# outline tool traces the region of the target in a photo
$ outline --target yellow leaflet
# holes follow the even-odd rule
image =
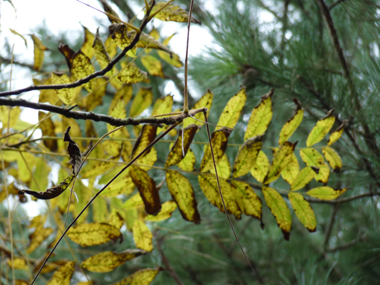
[[[13,259],[13,264],[11,259],[9,259],[7,261],[7,265],[12,268],[22,270],[28,270],[28,267],[26,263],[26,260],[22,258],[18,257],[14,257]]]
[[[332,148],[328,146],[324,147],[323,146],[322,152],[332,168],[335,170],[340,170],[342,167],[342,161],[338,153]]]
[[[103,244],[111,240],[115,240],[121,236],[121,232],[115,227],[108,224],[102,223],[89,223],[87,224],[82,224],[74,226],[67,232],[67,236],[74,242],[84,247]]]
[[[347,190],[347,188],[339,189],[334,189],[328,186],[324,186],[320,187],[314,188],[306,192],[307,195],[323,200],[332,200],[337,198]]]
[[[129,173],[134,183],[138,189],[145,206],[145,209],[148,214],[155,215],[160,212],[161,208],[161,204],[157,188],[156,190],[156,185],[155,181],[151,178],[149,176],[145,171],[135,165],[131,165]]]
[[[95,37],[86,27],[82,25],[85,34],[84,39],[84,41],[81,48],[81,50],[90,60],[93,56],[94,52],[92,46],[94,42]]]
[[[157,52],[160,58],[162,59],[171,65],[175,67],[179,68],[183,66],[183,64],[180,59],[178,55],[174,53],[170,54],[167,53],[163,51],[158,50]],[[175,34],[173,34],[167,38],[163,41],[163,44],[167,46],[169,43],[169,42],[171,39]]]
[[[96,223],[100,223],[107,222],[107,221],[109,214],[106,200],[100,197],[96,199],[95,199],[93,203],[92,202],[93,216],[93,221]],[[114,224],[109,223],[110,225],[114,225],[116,227]],[[90,195],[93,196],[93,194]]]
[[[36,162],[36,158],[30,153],[24,152],[23,154],[24,160],[21,155],[20,153],[17,160],[18,168],[18,179],[26,183],[30,181],[32,176],[32,175],[29,170],[30,169],[31,171],[34,167]],[[27,162],[28,166],[26,164]]]
[[[311,167],[307,166],[298,173],[298,174],[291,185],[291,191],[295,191],[301,189],[307,185],[315,176],[316,173],[315,172]]]
[[[109,224],[113,226],[114,226],[120,230],[124,224],[124,220],[122,216],[118,210],[112,209],[112,211],[109,217],[108,225]]]
[[[275,217],[278,225],[282,231],[285,239],[289,241],[289,233],[291,229],[291,225],[292,221],[290,212],[284,200],[281,196],[275,189],[263,186],[262,190],[264,195],[265,200],[272,213]]]
[[[26,38],[21,34],[17,32],[17,31],[10,28],[9,29],[13,34],[18,36],[22,38],[27,49],[27,47],[28,47]]]
[[[115,157],[119,155],[121,150],[121,142],[115,141],[110,141],[110,140],[102,143],[102,148],[103,146],[104,151],[112,157]]]
[[[134,191],[135,187],[134,183],[132,181],[131,177],[124,177],[120,179],[118,179],[108,186],[101,194],[101,196],[108,197],[115,197],[121,194],[125,194],[126,195],[130,194]]]
[[[317,226],[315,215],[310,205],[304,198],[301,194],[297,193],[289,193],[289,195],[288,196],[294,211],[296,215],[300,221],[309,231],[310,232],[315,232],[316,230],[316,224]]]
[[[153,17],[160,20],[165,21],[184,22],[188,22],[189,17],[187,12],[178,6],[171,4],[169,4],[164,8],[157,14]],[[157,2],[155,6],[153,8],[151,12],[152,14],[157,11],[167,3],[165,2]],[[191,22],[195,23],[200,24],[201,22],[192,17]]]
[[[91,198],[93,196],[91,192],[79,179],[76,182],[75,187],[75,191],[78,197],[78,202],[74,203],[75,207],[73,207],[72,212],[74,216],[78,216],[80,212]],[[85,222],[89,211],[85,211],[80,217],[77,223],[78,224]]]
[[[139,193],[137,193],[131,197],[126,201],[124,203],[122,206],[122,209],[128,210],[133,209],[135,209],[145,204],[143,202]]]
[[[317,167],[319,168],[319,172],[315,177],[316,180],[325,183],[327,183],[329,178],[330,170],[328,166],[325,162],[323,157],[316,149],[312,148],[304,148],[306,149],[301,149],[300,154],[302,159],[306,164],[308,166],[312,166]]]
[[[39,227],[43,227],[44,224],[47,218],[47,216],[45,215],[40,215],[36,216],[31,220],[29,225],[28,228],[30,229],[35,228],[37,229]]]
[[[234,178],[242,176],[248,173],[256,163],[257,156],[262,147],[263,136],[255,136],[257,137],[250,138],[240,147],[238,155],[236,157],[235,162],[233,168],[233,176]]]
[[[127,284],[134,285],[149,285],[154,279],[158,273],[161,269],[160,268],[158,269],[144,269],[137,271],[131,275],[123,279],[118,282],[113,284],[114,285],[129,285]]]
[[[37,247],[41,245],[41,243],[51,235],[54,231],[54,229],[52,228],[42,228],[42,226],[37,228],[36,229],[29,237],[30,243],[26,251],[29,254],[33,252]]]
[[[121,100],[120,100],[115,104],[114,108],[109,110],[109,116],[120,119],[125,119],[126,117],[126,112],[124,102]],[[117,128],[118,127],[108,124],[107,125],[107,130],[108,132],[113,130]],[[117,132],[110,135],[110,137],[114,137],[121,131],[117,131]]]
[[[128,84],[123,84],[121,88],[116,91],[110,104],[110,106],[109,110],[112,110],[119,101],[120,100],[122,100],[124,104],[125,107],[132,97],[133,91],[132,85]]]
[[[172,110],[173,100],[173,96],[169,95],[165,96],[165,97],[157,99],[154,104],[151,116],[170,113]]]
[[[208,200],[222,212],[225,213],[224,209],[220,195],[216,177],[212,174],[203,174],[198,176],[199,184],[204,194]],[[235,199],[235,197],[230,185],[226,179],[220,178],[219,180],[223,197],[228,213],[233,214],[238,220],[241,216],[241,211]]]
[[[153,249],[152,238],[153,236],[150,230],[144,222],[140,220],[136,220],[133,226],[133,237],[137,248],[139,248],[148,252],[152,251]]]
[[[40,122],[39,126],[42,132],[43,137],[44,136],[50,136],[55,137],[55,128],[54,124],[52,120],[49,116],[49,113],[46,113],[39,111],[38,116]],[[56,152],[58,148],[57,141],[57,140],[52,139],[54,140],[44,140],[43,143],[47,148],[53,152]]]
[[[317,143],[323,139],[325,135],[329,132],[335,122],[334,109],[331,109],[325,117],[319,120],[316,124],[316,125],[311,131],[307,139],[306,145],[309,147]]]
[[[50,104],[55,105],[59,102],[56,97],[56,90],[41,90],[40,93],[39,98],[39,102],[49,102]],[[38,81],[35,79],[33,79],[34,84],[35,86],[40,85],[52,85],[51,78],[50,76],[48,79],[43,82]]]
[[[157,160],[157,152],[155,148],[153,147],[152,147],[149,152],[145,155],[139,158],[134,164],[140,164],[140,166],[139,167],[145,171],[147,171],[151,169],[154,164]]]
[[[39,71],[41,70],[43,64],[44,58],[44,51],[48,50],[48,48],[47,47],[43,45],[42,41],[36,36],[33,34],[29,35],[31,36],[34,44],[34,67],[33,65],[34,70]]]
[[[330,135],[328,143],[329,146],[333,144],[335,142],[342,136],[344,129],[345,124],[348,123],[348,120],[344,120],[342,124]]]
[[[16,107],[10,108],[6,106],[0,106],[0,120],[3,124],[3,127],[1,128],[6,128],[8,127],[8,123],[9,111],[10,113],[9,127],[12,128],[19,120],[20,115],[21,111],[20,107]]]
[[[115,164],[114,162],[102,161],[96,161],[96,163],[92,164],[88,164],[84,167],[83,168],[81,172],[81,178],[84,179],[93,177],[104,174],[104,173],[112,168]]]
[[[163,72],[162,66],[160,61],[156,58],[152,56],[147,55],[142,57],[141,56],[141,61],[145,68],[147,69],[148,73],[154,76],[158,76],[164,78],[165,78],[165,74]]]
[[[164,203],[163,202],[161,210],[157,215],[153,216],[154,215],[149,215],[145,217],[145,220],[155,222],[161,221],[170,218],[173,212],[177,207],[176,203],[173,201],[168,201]]]
[[[295,154],[293,152],[292,158],[288,165],[282,170],[281,175],[284,180],[290,184],[292,184],[297,175],[298,175],[300,167],[299,166],[298,160]]]
[[[135,117],[139,115],[152,104],[153,98],[153,94],[151,88],[141,88],[137,93],[134,98],[130,109],[130,113],[129,116],[131,117]]]
[[[251,137],[258,135],[263,135],[267,129],[273,115],[271,98],[274,92],[274,88],[270,92],[261,97],[260,103],[253,109],[249,120],[244,138],[246,140]]]
[[[279,145],[280,145],[287,141],[292,135],[296,130],[302,121],[304,113],[304,111],[301,106],[301,105],[297,99],[293,99],[297,106],[296,107],[295,113],[292,118],[288,120],[282,128],[282,129],[279,136]]]
[[[268,172],[269,168],[269,161],[267,157],[263,151],[261,150],[260,150],[257,157],[256,162],[252,169],[250,170],[251,174],[258,182],[262,183]]]
[[[143,125],[142,129],[139,135],[138,136],[133,148],[132,153],[132,158],[133,158],[146,149],[146,148],[156,137],[157,126],[147,125]],[[143,156],[147,155],[146,151]]]
[[[176,164],[180,162],[184,157],[183,153],[187,154],[187,152],[198,129],[197,125],[193,124],[187,127],[183,130],[181,130],[175,142],[168,155],[167,162],[166,160],[165,167],[168,167]],[[182,139],[182,131],[183,133],[183,142]]]
[[[213,132],[211,138],[211,142],[213,149],[216,164],[218,164],[221,158],[222,158],[227,146],[228,140],[228,138],[232,130],[233,129],[227,128],[223,128],[221,129]],[[207,144],[205,152],[201,163],[200,170],[201,172],[205,172],[213,168],[214,167],[213,162],[211,151],[209,144]]]
[[[177,171],[167,170],[166,173],[166,182],[170,193],[174,200],[177,204],[180,212],[183,218],[188,221],[192,221],[197,224],[200,223],[200,217],[199,213],[197,209],[197,204],[192,186],[188,179]]]
[[[51,169],[51,168],[44,160],[40,158],[36,158],[35,168],[34,169],[33,174],[35,179],[31,179],[30,189],[34,189],[36,190],[41,189],[41,191],[45,191],[46,188],[47,190],[49,179],[48,174],[50,173]],[[37,187],[35,180],[39,183],[38,184],[39,188]]]
[[[231,175],[231,166],[229,162],[228,158],[226,154],[223,154],[222,158],[220,160],[216,166],[219,177],[228,179]],[[215,174],[215,169],[213,166],[210,170],[211,174]]]
[[[242,110],[246,101],[247,96],[245,90],[245,88],[241,88],[241,90],[230,99],[224,109],[220,117],[216,127],[215,131],[220,129],[223,127],[227,127],[233,129],[235,126],[240,116]]]
[[[81,263],[81,267],[89,271],[94,272],[109,272],[113,270],[117,267],[125,263],[126,261],[131,260],[141,255],[147,254],[146,252],[141,250],[134,249],[130,249],[119,253],[111,251],[102,252],[93,256],[92,256]]]
[[[98,27],[92,46],[93,52],[97,61],[102,69],[104,69],[108,64],[111,60],[111,59],[100,37],[99,33],[99,29]]]
[[[109,36],[105,42],[105,45],[106,51],[111,59],[117,54],[117,45],[115,41],[113,40],[111,36]]]
[[[70,285],[70,281],[75,269],[75,261],[69,261],[63,265],[57,270],[54,273],[52,277],[46,284],[49,285]]]
[[[160,37],[158,30],[157,32],[157,29],[153,28],[149,34],[149,36],[153,37],[155,40],[159,40],[159,36]],[[146,48],[145,51],[146,55],[147,54],[151,52],[151,49],[150,48]]]
[[[294,144],[289,142],[285,142],[275,154],[272,163],[269,168],[268,173],[264,181],[265,184],[269,184],[271,182],[276,180],[284,168],[292,161],[294,149],[296,145],[296,143]]]
[[[93,86],[93,90],[91,94],[90,93],[88,98],[87,96],[85,99],[86,110],[88,111],[92,111],[98,106],[103,104],[103,96],[105,95],[108,82],[108,79],[104,77],[99,77],[95,79],[94,78]]]
[[[56,90],[57,95],[58,97],[64,104],[69,105],[74,101],[75,97],[75,90],[72,88],[66,88],[64,89],[60,89]],[[67,84],[71,83],[71,81],[69,77],[64,73],[53,72],[51,76],[51,83],[54,84]]]
[[[208,109],[207,113],[207,117],[211,108],[212,103],[213,99],[213,93],[209,89],[206,94],[205,94],[196,102],[194,106],[191,110],[194,110],[199,109],[204,107]],[[195,124],[199,126],[203,126],[205,118],[203,113],[197,113],[194,117],[199,120],[196,120],[192,118],[186,118],[183,122],[183,128],[185,128],[191,124]]]
[[[246,215],[252,216],[260,220],[261,220],[262,208],[262,204],[261,200],[248,184],[244,182],[240,181],[235,181],[235,179],[232,183],[232,188],[234,192],[238,205],[242,212]]]
[[[86,77],[91,74],[95,72],[95,69],[91,63],[91,60],[84,54],[80,51],[76,52],[78,53],[75,53],[72,59],[72,66],[71,71],[75,79],[78,80]],[[84,88],[91,93],[92,89],[92,84],[93,80],[90,81],[90,82],[83,84]]]
[[[183,170],[186,171],[194,171],[194,167],[196,160],[196,158],[194,152],[189,147],[187,154],[186,152],[186,156],[178,163],[178,167]]]

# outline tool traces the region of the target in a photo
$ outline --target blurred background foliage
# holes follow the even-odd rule
[[[291,141],[299,140],[298,147],[305,147],[306,137],[317,120],[334,107],[337,120],[335,128],[344,120],[350,120],[343,136],[334,146],[343,159],[343,167],[340,172],[331,174],[330,183],[334,188],[350,188],[343,197],[355,196],[369,192],[373,195],[338,204],[333,202],[312,204],[318,224],[316,233],[308,233],[292,213],[294,222],[289,242],[285,241],[272,215],[266,206],[263,207],[263,231],[258,220],[245,216],[239,221],[233,221],[238,236],[249,258],[257,270],[254,275],[247,265],[223,214],[210,205],[200,190],[196,176],[187,175],[194,187],[203,223],[195,225],[183,221],[177,210],[170,219],[156,224],[154,231],[155,250],[147,255],[126,263],[109,274],[88,274],[99,284],[114,282],[141,268],[160,266],[166,267],[157,248],[161,247],[172,268],[184,284],[376,284],[380,278],[379,192],[380,180],[380,125],[378,121],[380,76],[379,71],[379,24],[380,6],[378,1],[338,0],[285,0],[281,1],[263,0],[195,0],[194,15],[212,35],[206,44],[207,49],[197,56],[190,56],[191,105],[209,88],[215,93],[209,120],[216,123],[226,103],[242,84],[247,88],[247,101],[238,125],[230,137],[229,143],[242,143],[246,124],[252,109],[269,89],[274,87],[274,115],[264,140],[267,154],[271,153],[269,148],[277,146],[278,136],[282,126],[292,115],[292,98],[297,97],[305,110],[305,118]],[[44,72],[68,70],[64,60],[57,48],[58,42],[68,43],[75,52],[80,48],[84,38],[70,35],[56,35],[43,25],[36,31],[50,50],[50,55],[45,57]],[[164,91],[167,83],[171,80],[179,93],[183,93],[183,69],[177,69],[163,62],[163,70],[167,78],[151,77],[151,82],[139,86],[152,86],[155,99],[166,95]],[[19,206],[14,213],[13,233],[18,245],[14,252],[26,248],[28,216]],[[124,20],[131,20],[138,11],[135,7],[143,7],[145,1],[108,0],[108,1]],[[110,249],[109,244],[86,249],[75,249],[77,257],[80,261],[97,252]],[[163,270],[152,284],[176,284],[169,272]],[[7,215],[7,206],[3,202],[0,206],[1,218],[0,231],[5,237],[8,232],[4,220]],[[157,145],[159,155],[157,165],[164,164],[169,148],[167,143]],[[131,235],[127,234],[122,244],[111,245],[114,251],[134,247]],[[109,87],[103,106],[97,107],[96,112],[106,113],[114,91]],[[56,260],[65,258],[73,260],[63,242],[56,252]],[[164,179],[164,171],[153,169],[148,173],[158,183]],[[192,148],[197,158],[196,167],[199,167],[203,146],[194,144]],[[12,50],[5,42],[2,64],[6,64]],[[99,24],[104,38],[109,23],[99,16]],[[30,257],[32,261],[45,255],[45,248],[39,248]],[[230,162],[235,158],[238,148],[229,147],[228,154]],[[207,142],[206,132],[197,133],[196,141]],[[162,201],[170,200],[169,192],[160,190]],[[154,27],[159,30],[161,23],[155,20],[148,28],[147,33]],[[106,133],[105,125],[97,124],[98,134]],[[187,9],[190,1],[174,1]],[[285,189],[285,181],[277,181],[276,187]],[[182,101],[178,100],[172,110],[181,108]],[[198,41],[197,35],[192,33],[191,42]],[[83,278],[75,275],[73,280]],[[150,53],[157,57],[156,50]],[[17,272],[22,278],[24,273]],[[138,59],[137,64],[143,69]]]

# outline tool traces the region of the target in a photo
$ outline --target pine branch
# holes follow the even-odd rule
[[[345,1],[346,0],[339,0],[329,6],[328,8],[330,11],[335,7]]]
[[[71,111],[71,109],[66,109],[62,107],[52,105],[43,103],[37,103],[28,101],[21,99],[14,99],[0,98],[0,105],[7,106],[16,106],[25,107],[37,110],[43,110],[62,115],[68,118],[72,118],[78,120],[90,120],[100,122],[105,122],[114,126],[136,125],[149,123],[159,125],[163,124],[168,125],[172,125],[176,123],[181,121],[189,115],[183,114],[175,116],[158,118],[154,117],[134,118],[120,119],[105,115],[91,112],[75,111]],[[189,113],[193,116],[196,114],[204,111],[202,107],[202,109],[192,110]]]

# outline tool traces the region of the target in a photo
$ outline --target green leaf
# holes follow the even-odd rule
[[[291,185],[291,190],[294,191],[301,189],[307,185],[315,176],[316,173],[315,172],[311,167],[307,166],[298,173],[298,174]]]

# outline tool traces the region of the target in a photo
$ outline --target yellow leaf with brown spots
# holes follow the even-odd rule
[[[73,226],[67,233],[67,236],[74,242],[84,247],[98,245],[103,244],[111,240],[118,239],[121,235],[121,231],[114,226],[108,224],[102,223],[90,223],[86,224],[82,224]]]
[[[70,281],[75,269],[75,261],[69,261],[58,269],[54,273],[52,277],[46,284],[49,285],[70,285]]]
[[[95,36],[92,45],[93,52],[97,61],[102,69],[103,69],[108,65],[111,60],[111,58],[109,54],[107,52],[106,48],[103,43],[100,37],[99,32],[99,28],[98,28]],[[110,75],[112,75],[112,70],[111,73]]]
[[[228,179],[231,175],[231,166],[229,162],[228,158],[226,154],[223,154],[222,158],[221,158],[216,166],[218,175],[219,177]],[[213,166],[210,170],[210,173],[215,174],[215,169]]]
[[[252,216],[260,220],[261,220],[262,210],[262,201],[253,190],[247,183],[241,181],[233,180],[231,185],[235,195],[235,197],[239,207],[243,214],[247,215]]]
[[[137,271],[131,275],[113,284],[114,285],[149,285],[155,278],[158,273],[162,269],[158,268],[160,269],[144,269]]]
[[[137,248],[139,248],[145,251],[150,252],[153,250],[153,246],[152,241],[153,236],[150,230],[144,222],[140,220],[136,220],[133,226],[133,237]]]
[[[262,183],[268,172],[269,168],[269,161],[267,157],[263,151],[261,150],[260,150],[256,160],[256,162],[252,169],[250,170],[251,174],[258,182]]]
[[[151,12],[151,14],[155,13],[157,11],[165,5],[165,8],[164,8],[158,13],[153,17],[163,21],[185,22],[188,22],[189,17],[188,13],[179,6],[172,4],[170,4],[166,5],[166,2],[157,2],[155,6],[153,8]],[[191,22],[199,24],[201,24],[202,23],[193,17],[191,17]]]
[[[154,76],[158,76],[164,78],[165,78],[165,74],[163,72],[162,66],[160,61],[156,58],[152,56],[147,55],[142,57],[141,58],[141,62],[148,72],[150,74]]]
[[[56,90],[58,98],[64,103],[64,104],[69,105],[74,102],[75,96],[75,90],[72,88],[65,88],[63,89],[58,89]],[[51,80],[52,84],[67,84],[71,83],[71,81],[69,77],[65,73],[53,72],[51,76]]]
[[[233,176],[234,178],[242,176],[248,173],[256,163],[257,156],[262,147],[263,142],[263,136],[257,136],[248,139],[240,148],[235,160],[233,168]]]
[[[307,185],[315,176],[316,174],[312,167],[307,166],[299,172],[299,173],[296,177],[291,185],[291,191],[295,191],[301,189]]]
[[[149,125],[145,124],[147,125],[143,125],[142,129],[138,137],[137,138],[132,151],[132,158],[136,157],[139,154],[152,142],[153,142],[156,137],[157,127],[158,126]],[[147,155],[150,151],[146,152],[145,152],[143,156]]]
[[[194,171],[194,164],[195,166],[196,158],[194,152],[189,148],[184,158],[178,163],[178,167],[183,170],[186,171],[190,171],[188,172]]]
[[[84,54],[80,51],[76,52],[78,53],[75,53],[72,59],[72,66],[71,71],[75,79],[78,80],[86,77],[95,72],[95,69],[92,64],[90,59]],[[92,91],[93,85],[93,80],[92,80],[82,85],[86,90],[90,92]]]
[[[164,203],[163,202],[160,212],[156,215],[149,215],[145,217],[146,222],[147,221],[158,222],[170,218],[172,214],[177,208],[177,206],[175,202],[173,201],[168,201]]]
[[[319,173],[316,174],[315,179],[316,180],[320,182],[327,183],[329,178],[330,173],[330,169],[328,165],[326,164],[322,155],[316,149],[312,148],[303,148],[305,149],[301,149],[300,154],[301,158],[305,163],[308,166],[313,166],[319,168]]]
[[[329,146],[333,144],[335,142],[342,136],[344,129],[345,126],[348,122],[348,120],[344,120],[340,126],[331,134],[329,138],[328,143]]]
[[[288,165],[281,171],[281,175],[284,180],[290,184],[292,184],[292,183],[297,176],[299,172],[300,168],[299,165],[298,160],[295,154],[293,152],[292,158]]]
[[[14,257],[13,260],[13,264],[11,259],[7,259],[7,264],[10,268],[22,270],[28,270],[28,267],[25,259],[23,258],[18,257]]]

